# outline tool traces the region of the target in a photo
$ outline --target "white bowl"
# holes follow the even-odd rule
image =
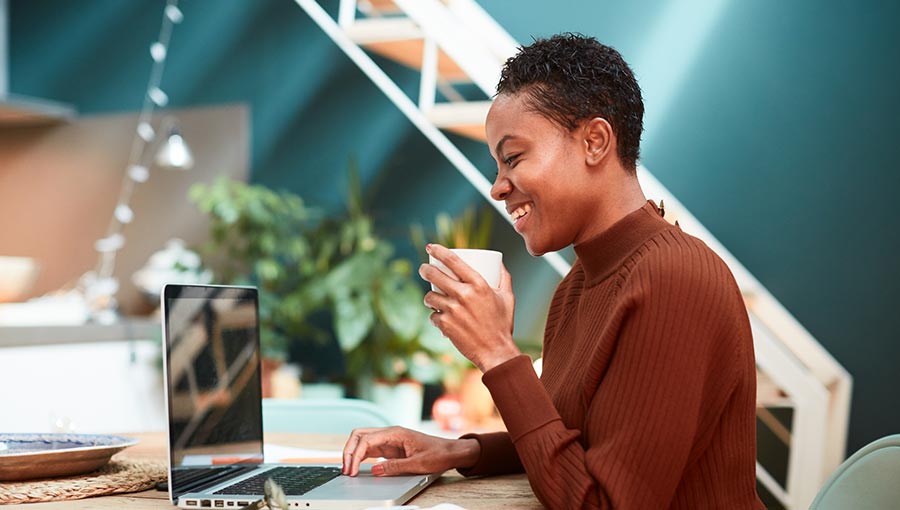
[[[34,259],[25,257],[18,257],[0,256],[0,302],[10,302],[18,299],[31,289],[36,279],[39,267],[37,263]]]

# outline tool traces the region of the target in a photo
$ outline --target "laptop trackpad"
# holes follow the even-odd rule
[[[356,478],[342,475],[311,491],[302,497],[310,499],[349,499],[354,500],[358,499],[373,500],[394,500],[399,495],[403,494],[420,486],[424,488],[429,483],[430,479],[428,475],[382,477],[376,477],[368,473],[361,472]]]

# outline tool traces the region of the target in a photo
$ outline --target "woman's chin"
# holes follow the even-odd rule
[[[548,250],[536,243],[530,242],[527,237],[525,240],[526,249],[530,255],[537,257],[544,255]]]
[[[569,246],[572,243],[567,243],[563,242],[559,239],[537,239],[528,235],[523,235],[527,251],[533,256],[537,257],[542,256],[548,253],[559,251]]]

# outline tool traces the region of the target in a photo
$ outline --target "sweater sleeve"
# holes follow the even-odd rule
[[[538,499],[548,508],[588,508],[628,510],[669,507],[694,447],[713,427],[737,380],[733,347],[721,341],[729,320],[733,322],[735,293],[722,283],[721,268],[715,268],[711,274],[652,260],[637,265],[623,289],[622,303],[610,319],[618,325],[615,351],[597,388],[579,389],[580,381],[572,381],[573,391],[587,391],[583,397],[589,400],[582,430],[566,427],[526,356],[514,358],[486,373],[483,378],[496,403]]]
[[[467,434],[460,437],[460,439],[474,438],[479,442],[481,450],[480,456],[476,464],[468,468],[458,468],[457,471],[464,476],[486,476],[517,473],[522,473],[524,470],[514,446],[507,432],[496,432],[485,434]]]

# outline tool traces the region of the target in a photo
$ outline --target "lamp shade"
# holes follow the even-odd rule
[[[191,152],[184,140],[180,132],[177,128],[172,128],[169,133],[167,138],[158,151],[155,160],[156,164],[161,167],[176,169],[187,170],[191,169],[195,163]]]

